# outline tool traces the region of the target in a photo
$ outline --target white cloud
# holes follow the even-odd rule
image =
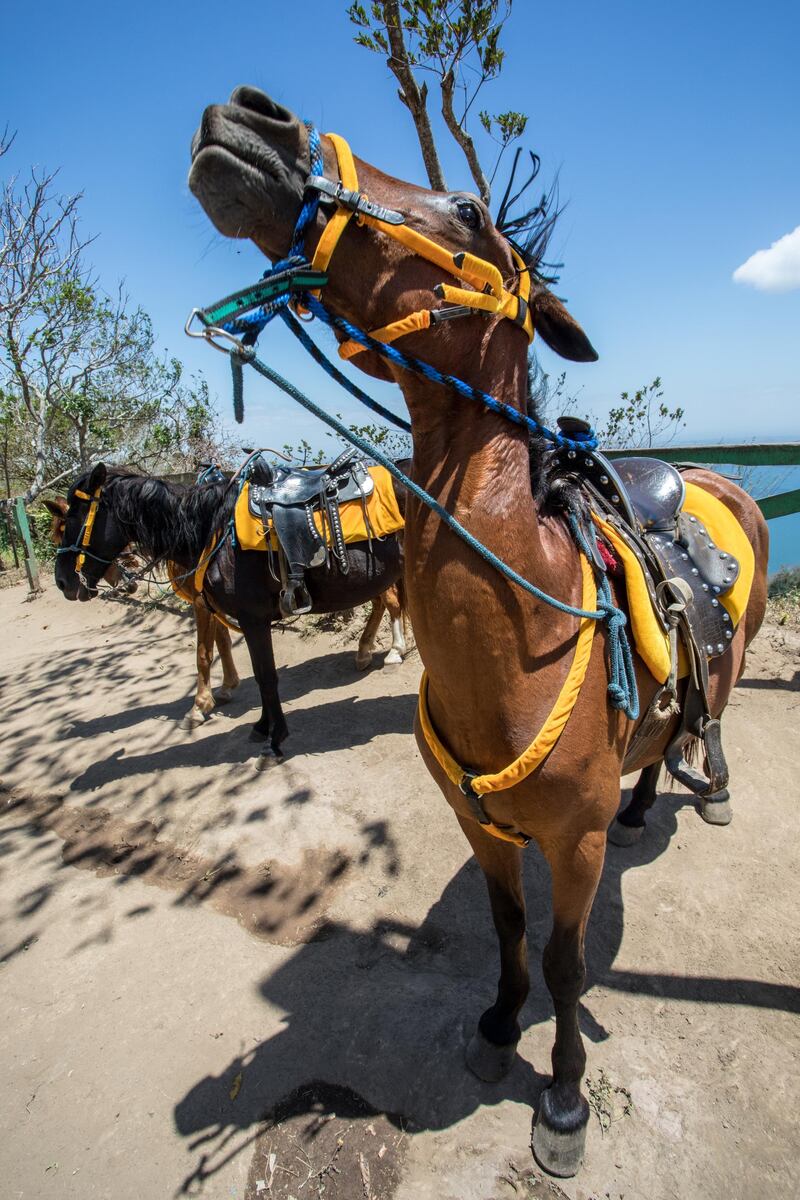
[[[733,278],[735,282],[749,285],[761,291],[784,292],[800,288],[800,225],[792,231],[774,242],[769,249],[757,251],[733,272]]]

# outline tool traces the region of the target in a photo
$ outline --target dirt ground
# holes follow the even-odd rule
[[[554,1025],[538,962],[549,924],[545,866],[532,848],[527,856],[533,983],[518,1060],[505,1082],[483,1085],[462,1066],[465,1041],[494,992],[497,956],[482,879],[453,818],[420,764],[410,732],[420,669],[418,657],[360,675],[341,635],[300,636],[295,627],[275,638],[290,733],[286,763],[258,774],[249,732],[258,701],[243,646],[235,650],[245,681],[230,704],[192,734],[180,729],[193,686],[193,627],[187,616],[118,603],[67,604],[52,587],[31,603],[20,585],[0,591],[3,653],[0,851],[0,988],[5,1016],[0,1031],[0,1193],[5,1198],[152,1200],[191,1194],[214,1200],[548,1200],[778,1199],[798,1196],[798,870],[800,634],[773,626],[763,630],[724,724],[735,815],[728,829],[705,826],[680,790],[661,796],[643,841],[631,850],[611,847],[589,934],[589,981],[581,1011],[593,1111],[585,1165],[577,1179],[554,1183],[536,1171],[529,1147],[531,1117],[548,1071]]]

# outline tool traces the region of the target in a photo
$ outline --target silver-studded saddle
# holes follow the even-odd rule
[[[709,532],[696,517],[683,511],[686,486],[678,468],[650,457],[628,456],[611,461],[598,451],[563,450],[558,453],[562,467],[575,476],[589,496],[591,506],[612,524],[640,562],[655,611],[672,644],[672,671],[635,735],[633,746],[649,738],[677,708],[677,637],[679,633],[690,663],[690,676],[681,707],[681,724],[666,753],[665,762],[671,773],[694,792],[708,800],[726,802],[728,772],[722,750],[719,721],[711,717],[708,700],[708,661],[726,652],[733,637],[732,621],[721,600],[737,581],[740,565],[727,548],[716,546]],[[708,778],[685,761],[684,748],[687,733],[703,740]],[[562,418],[558,424],[566,434],[589,427],[573,418]]]

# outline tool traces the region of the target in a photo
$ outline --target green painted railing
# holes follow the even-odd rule
[[[800,442],[784,443],[753,443],[733,445],[699,445],[653,448],[613,449],[603,451],[609,459],[613,459],[631,455],[656,458],[672,463],[707,465],[769,466],[800,466]],[[800,512],[800,488],[764,498],[756,502],[767,520]]]

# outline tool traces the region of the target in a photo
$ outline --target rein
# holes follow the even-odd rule
[[[234,386],[234,407],[237,420],[243,419],[242,376],[245,362],[379,464],[490,565],[529,594],[564,613],[585,620],[607,622],[610,665],[609,702],[633,721],[639,716],[639,702],[632,657],[625,630],[626,616],[614,603],[607,577],[602,574],[595,592],[595,608],[589,608],[585,587],[582,608],[570,605],[542,591],[503,562],[377,448],[330,415],[255,354],[254,344],[266,324],[279,314],[304,347],[339,382],[373,409],[403,428],[409,427],[344,377],[305,333],[289,310],[291,304],[345,334],[344,359],[366,348],[499,414],[567,451],[591,451],[598,445],[594,431],[576,431],[573,437],[548,429],[533,418],[473,386],[395,348],[391,342],[407,333],[476,311],[513,320],[532,338],[534,331],[529,304],[530,276],[521,257],[511,247],[518,270],[520,294],[508,292],[495,265],[464,252],[452,253],[406,225],[403,214],[380,206],[358,191],[357,175],[348,143],[337,135],[328,135],[335,148],[341,181],[334,184],[324,178],[320,134],[307,124],[311,168],[288,256],[265,273],[260,283],[233,294],[204,309],[194,309],[186,322],[187,335],[201,337],[230,357]],[[318,295],[327,282],[326,271],[341,236],[354,215],[358,223],[380,229],[477,291],[440,283],[434,290],[437,296],[450,302],[450,307],[414,313],[370,334],[329,311]],[[337,205],[320,238],[311,265],[304,259],[304,240],[322,202]],[[588,559],[590,550],[575,520],[570,518],[570,528],[580,553]],[[201,331],[190,328],[195,317],[202,321]]]

